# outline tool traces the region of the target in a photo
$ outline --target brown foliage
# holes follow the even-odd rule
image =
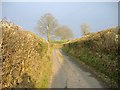
[[[2,29],[2,59],[3,57],[2,65],[2,73],[3,71],[2,78],[2,87],[5,88],[27,88],[42,87],[40,86],[44,81],[43,77],[47,74],[45,73],[50,73],[48,72],[49,62],[47,55],[48,57],[48,46],[47,42],[31,33],[30,32],[19,29],[15,29],[16,28],[14,26],[10,27],[8,28],[6,24],[4,22],[4,25]],[[14,27],[14,30],[13,28],[11,27]]]

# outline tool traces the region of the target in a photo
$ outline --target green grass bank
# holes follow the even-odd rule
[[[95,70],[100,77],[104,79],[108,84],[109,82],[110,87],[118,87],[118,82],[119,78],[118,73],[119,72],[118,65],[118,34],[118,28],[109,28],[111,29],[101,31],[96,33],[94,33],[84,36],[81,38],[74,40],[71,42],[63,45],[62,50],[70,55],[72,55],[73,56]]]

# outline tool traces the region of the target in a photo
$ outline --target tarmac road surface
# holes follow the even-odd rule
[[[93,74],[86,68],[83,69],[81,65],[77,63],[68,56],[63,52],[61,50],[55,49],[57,50],[53,50],[53,66],[51,79],[50,86],[48,87],[53,88],[104,88],[106,87],[104,83],[105,82],[101,82],[103,81],[97,79],[97,77]]]

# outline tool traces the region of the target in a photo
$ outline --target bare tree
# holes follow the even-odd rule
[[[64,40],[73,38],[74,35],[73,34],[72,30],[66,26],[62,26],[57,29],[55,34],[56,36],[61,38],[61,40]]]
[[[45,35],[49,43],[50,41],[51,36],[54,36],[54,32],[57,30],[58,24],[56,20],[52,15],[53,14],[47,13],[46,14],[42,16],[40,20],[38,21],[37,26],[38,31],[39,29],[40,34],[44,35],[44,37]]]
[[[83,35],[86,35],[90,33],[90,26],[87,24],[85,23],[80,26],[81,28],[81,32],[82,30]]]

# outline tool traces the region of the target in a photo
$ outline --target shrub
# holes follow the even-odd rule
[[[21,29],[16,30],[14,27],[14,29],[10,27],[11,28],[7,28],[4,26],[2,29],[2,59],[3,57],[2,66],[2,73],[3,71],[2,78],[2,88],[42,88],[47,87],[50,74],[51,70],[51,61],[48,54],[48,43],[44,40],[40,38],[32,33],[27,31],[25,31]],[[5,25],[7,24],[3,24]]]
[[[79,58],[80,61],[82,61],[88,65],[94,68],[95,70],[96,68],[96,71],[101,73],[108,77],[110,79],[111,83],[113,82],[118,83],[118,78],[119,80],[118,73],[118,55],[119,57],[118,52],[118,28],[111,28],[107,30],[106,30],[96,33],[90,35],[86,37],[83,37],[74,42],[74,41],[71,43],[64,45],[62,49],[66,52],[78,58]]]

